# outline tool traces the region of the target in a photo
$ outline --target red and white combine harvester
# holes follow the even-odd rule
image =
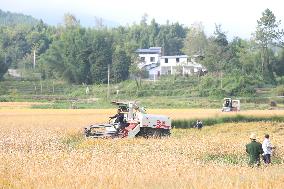
[[[118,107],[124,115],[124,120],[123,127],[119,130],[120,123],[115,123],[115,120],[111,122],[107,123],[97,124],[92,125],[84,129],[84,136],[92,138],[133,138],[138,136],[147,137],[145,138],[152,137],[157,137],[170,136],[171,120],[168,116],[160,115],[147,114],[143,107],[140,108],[136,102],[111,102],[114,104],[118,106]]]

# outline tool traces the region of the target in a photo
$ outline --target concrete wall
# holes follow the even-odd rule
[[[188,61],[188,57],[186,56],[165,56],[161,57],[161,61],[160,59],[161,66],[176,66],[187,63]],[[168,61],[168,63],[165,62]],[[178,58],[178,62],[177,60]]]

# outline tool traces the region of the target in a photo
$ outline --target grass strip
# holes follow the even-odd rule
[[[202,119],[203,125],[206,126],[211,126],[217,124],[227,123],[240,122],[256,122],[265,121],[280,122],[284,122],[284,117],[280,116],[276,116],[266,117],[268,116],[263,117],[249,116],[239,115],[235,115],[237,116],[231,116],[212,118],[208,118]],[[179,128],[183,129],[192,128],[194,127],[196,123],[196,119],[179,119],[175,120],[172,120],[172,126],[175,128]]]

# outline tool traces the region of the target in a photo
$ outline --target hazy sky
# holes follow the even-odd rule
[[[268,7],[275,14],[276,18],[284,21],[284,0],[197,0],[173,0],[169,1],[161,0],[80,0],[0,0],[0,9],[6,11],[17,12],[27,14],[43,20],[50,24],[57,24],[62,22],[63,15],[68,12],[73,14],[80,20],[83,25],[94,25],[95,16],[124,25],[128,23],[139,22],[143,14],[147,13],[150,21],[154,17],[157,22],[163,24],[168,20],[171,22],[177,22],[189,26],[195,22],[202,22],[205,28],[207,34],[211,34],[214,30],[214,23],[222,25],[223,30],[227,32],[228,37],[239,36],[243,38],[250,38],[251,33],[255,31],[256,21],[260,18],[263,11]]]

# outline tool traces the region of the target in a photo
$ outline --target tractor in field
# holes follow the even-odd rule
[[[171,119],[167,116],[163,115],[159,115],[147,114],[145,108],[141,107],[135,102],[118,102],[113,102],[113,104],[118,106],[119,111],[123,114],[124,118],[123,125],[122,129],[120,123],[118,123],[114,120],[110,120],[109,123],[94,124],[84,129],[84,135],[89,138],[132,138],[140,136],[145,138],[152,137],[159,138],[165,136],[170,136],[171,123]]]
[[[236,111],[240,111],[240,100],[234,100],[231,98],[224,98],[223,109],[222,107],[222,112],[227,112]]]

